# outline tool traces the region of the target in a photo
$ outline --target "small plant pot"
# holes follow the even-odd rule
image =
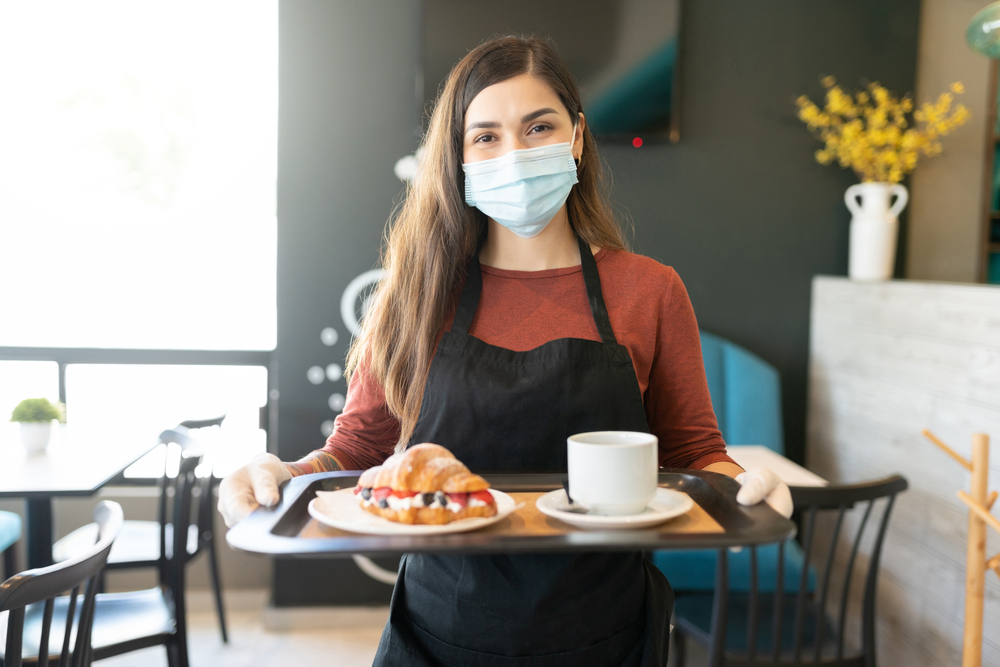
[[[22,444],[28,453],[34,453],[41,452],[45,450],[49,442],[51,434],[51,422],[20,422],[20,431]]]

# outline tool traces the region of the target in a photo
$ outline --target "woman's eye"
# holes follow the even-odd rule
[[[483,140],[491,139],[493,135],[482,135],[476,139],[474,143],[487,143],[489,142]]]
[[[533,126],[532,130],[540,129],[544,130],[547,129],[551,129],[551,127],[547,125],[543,124]]]

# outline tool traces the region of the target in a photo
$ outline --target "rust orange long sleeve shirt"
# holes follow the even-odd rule
[[[697,321],[685,287],[674,270],[650,258],[628,252],[601,250],[595,255],[609,317],[617,339],[631,355],[651,432],[658,437],[661,466],[699,469],[718,461],[734,462],[728,457],[711,403],[703,364]],[[492,345],[519,351],[532,349],[555,339],[571,337],[600,341],[579,266],[532,272],[505,270],[482,266],[483,284],[479,308],[468,333]],[[361,470],[379,464],[392,453],[400,433],[399,421],[389,412],[381,386],[360,366],[351,378],[343,412],[335,419],[335,427],[324,448],[347,469]],[[453,314],[447,318],[444,330],[450,329]]]

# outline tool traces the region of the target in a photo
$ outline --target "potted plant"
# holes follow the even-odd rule
[[[60,422],[65,422],[64,412],[61,404],[55,406],[45,398],[30,398],[22,401],[13,409],[10,422],[20,422],[21,441],[27,451],[32,452],[42,451],[47,447],[51,433],[51,423],[54,419]]]
[[[876,82],[868,84],[867,88],[852,95],[844,92],[832,77],[825,77],[820,81],[827,90],[825,107],[821,109],[804,95],[797,98],[798,116],[826,145],[814,154],[820,164],[830,164],[835,161],[843,168],[851,167],[862,182],[847,188],[844,200],[852,214],[849,253],[849,277],[856,280],[886,280],[892,276],[898,235],[898,215],[908,202],[908,191],[899,182],[916,167],[919,155],[934,156],[942,151],[940,138],[966,122],[972,115],[962,103],[952,109],[953,95],[964,93],[961,82],[952,83],[951,93],[943,93],[934,104],[928,103],[916,110],[909,94],[900,99]]]

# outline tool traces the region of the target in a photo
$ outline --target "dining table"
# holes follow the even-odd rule
[[[0,429],[0,498],[23,498],[25,502],[25,529],[27,564],[29,569],[47,566],[53,563],[52,550],[54,534],[53,499],[59,497],[81,497],[92,496],[131,465],[155,448],[159,443],[155,433],[146,438],[130,430],[116,430],[107,427],[66,424],[53,425],[50,442],[42,452],[28,452],[21,443],[17,424],[11,423]]]
[[[770,468],[788,487],[826,486],[828,481],[811,471],[781,454],[763,445],[727,445],[727,454],[739,465],[746,470],[755,467],[761,467]]]

